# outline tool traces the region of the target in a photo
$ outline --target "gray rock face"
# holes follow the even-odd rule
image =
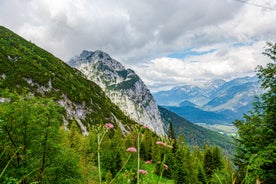
[[[79,70],[90,80],[91,80],[100,86],[106,93],[109,98],[127,115],[137,122],[148,127],[155,132],[160,136],[165,135],[165,126],[161,119],[160,113],[158,109],[157,105],[152,95],[147,87],[140,78],[134,71],[130,69],[126,69],[122,64],[117,61],[113,59],[107,54],[98,50],[94,52],[90,51],[84,51],[78,56],[71,59],[68,64],[73,67]]]

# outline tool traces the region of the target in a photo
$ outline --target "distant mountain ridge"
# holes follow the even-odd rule
[[[179,86],[167,91],[161,91],[153,94],[158,104],[186,118],[190,121],[197,123],[202,123],[213,124],[217,123],[222,124],[232,123],[233,120],[242,118],[243,114],[247,112],[251,109],[251,105],[254,100],[254,95],[260,95],[262,91],[258,82],[258,78],[255,76],[251,77],[244,77],[231,80],[227,82],[223,80],[215,80],[208,83],[203,87],[188,85]],[[194,104],[192,107],[191,104]]]
[[[134,120],[139,123],[148,127],[159,135],[165,135],[166,128],[162,120],[156,103],[152,95],[147,87],[140,78],[134,71],[130,69],[126,69],[122,64],[115,60],[111,58],[108,54],[103,52],[99,50],[94,51],[88,51],[84,50],[80,55],[73,58],[68,62],[69,65],[76,68],[82,72],[86,77],[99,85],[105,92],[114,103],[119,106],[122,111]]]

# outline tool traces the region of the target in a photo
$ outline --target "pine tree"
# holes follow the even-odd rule
[[[270,58],[273,62],[268,63],[266,67],[260,66],[257,67],[257,74],[260,80],[261,85],[265,92],[261,96],[257,102],[253,104],[254,108],[249,115],[245,115],[243,120],[236,121],[235,125],[238,129],[238,137],[236,138],[237,150],[235,157],[235,163],[238,167],[239,182],[244,183],[251,183],[259,180],[265,183],[274,183],[276,180],[276,62],[276,44],[268,43],[268,47],[265,51],[264,54]]]
[[[198,167],[198,182],[202,184],[207,184],[207,179],[203,168],[201,164],[199,164]]]
[[[211,150],[210,148],[208,149],[207,150],[204,156],[204,170],[208,178],[212,178],[211,177],[215,168],[213,164],[213,155]]]
[[[175,154],[175,158],[176,162],[175,164],[174,179],[176,184],[184,184],[189,183],[189,176],[187,166],[184,160],[185,160],[184,155],[185,157],[185,150],[183,149],[178,149],[176,153]]]
[[[215,172],[218,172],[224,167],[223,160],[222,152],[220,148],[216,146],[215,147],[211,146],[205,146],[205,152],[203,164],[204,166],[204,170],[208,179],[209,182],[213,176],[214,175],[216,175]]]
[[[154,141],[156,140],[152,137],[152,132],[151,132],[148,130],[146,130],[142,135],[140,154],[141,158],[143,158],[145,160],[151,160],[152,158],[152,149],[155,143]]]
[[[221,149],[217,146],[215,146],[212,151],[213,158],[212,163],[213,161],[213,167],[216,169],[220,170],[224,167],[223,164],[223,158]]]
[[[172,145],[172,152],[175,153],[176,151],[176,147],[177,143],[176,140],[177,142],[176,138],[173,126],[171,122],[169,124],[169,129],[168,136]]]

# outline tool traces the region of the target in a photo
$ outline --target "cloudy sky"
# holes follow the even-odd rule
[[[65,61],[78,54],[83,50],[103,50],[126,66],[133,69],[153,92],[166,89],[186,83],[201,84],[209,80],[220,78],[228,80],[237,77],[254,74],[255,67],[260,64],[265,64],[268,60],[261,54],[267,41],[276,42],[276,0],[195,0],[191,1],[185,0],[67,0],[1,0],[0,13],[0,24],[49,51]]]

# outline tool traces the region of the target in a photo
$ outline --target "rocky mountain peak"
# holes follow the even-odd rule
[[[159,135],[165,135],[165,128],[164,124],[161,119],[160,113],[158,109],[157,104],[152,95],[147,87],[140,78],[134,71],[130,69],[126,69],[121,63],[116,60],[112,59],[108,54],[103,52],[99,50],[95,51],[88,51],[84,50],[79,56],[73,58],[69,61],[69,65],[76,68],[82,72],[86,77],[99,85],[106,93],[109,98],[126,114],[134,120],[140,124],[148,126],[151,130],[155,131]]]
[[[83,50],[81,54],[80,55],[73,58],[69,61],[69,65],[77,68],[84,64],[88,64],[92,65],[99,61],[101,62],[101,64],[113,70],[125,70],[125,68],[122,64],[117,61],[113,59],[106,53],[100,50],[93,51]]]

